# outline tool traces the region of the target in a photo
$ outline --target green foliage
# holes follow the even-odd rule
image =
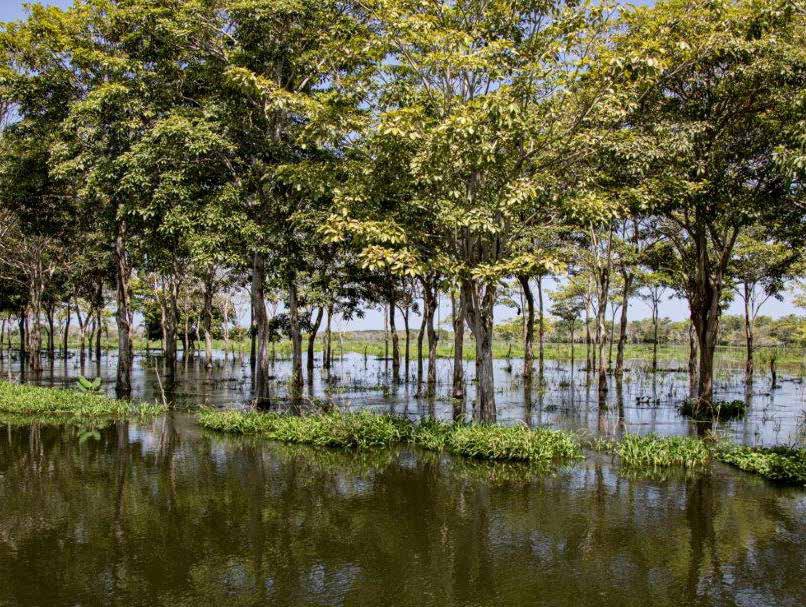
[[[723,462],[733,465],[745,471],[756,473],[769,479],[782,482],[806,486],[806,449],[799,449],[782,447],[770,448],[764,448],[740,446],[729,443],[720,443],[715,452],[716,458]]]
[[[739,418],[744,416],[747,410],[747,406],[744,400],[720,401],[714,401],[708,405],[702,405],[698,399],[686,399],[680,407],[681,414],[696,419],[715,419],[713,418],[726,419]]]
[[[98,394],[101,390],[102,381],[100,377],[95,378],[93,381],[80,375],[79,376],[76,381],[76,387],[81,392]]]
[[[18,415],[69,418],[148,417],[163,414],[167,409],[164,405],[140,403],[111,399],[92,392],[87,392],[14,384],[0,380],[0,412]]]
[[[477,459],[521,461],[550,461],[560,459],[580,459],[582,455],[578,440],[574,434],[567,432],[542,428],[530,429],[524,426],[505,427],[494,425],[475,425],[463,426],[459,425],[450,433],[446,442],[446,447],[450,452]]]
[[[711,460],[711,453],[707,446],[702,440],[688,437],[660,437],[654,434],[644,435],[628,434],[618,442],[608,445],[608,449],[619,457],[622,464],[631,467],[643,467],[648,468],[674,466],[680,465],[688,468],[705,466]]]

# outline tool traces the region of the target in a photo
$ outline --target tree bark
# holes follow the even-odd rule
[[[323,358],[323,368],[328,369],[332,368],[332,319],[334,311],[334,305],[332,302],[328,304],[327,313],[327,318],[325,336],[325,340]]]
[[[294,396],[298,396],[300,391],[304,384],[302,369],[302,338],[300,326],[299,311],[299,300],[295,274],[289,275],[288,288],[290,328],[292,346],[292,370],[291,385]]]
[[[388,300],[389,322],[389,330],[391,335],[392,349],[392,382],[397,385],[400,381],[400,356],[399,337],[396,328],[396,305],[394,287],[393,285],[389,292]]]
[[[753,322],[751,306],[751,290],[748,284],[744,283],[744,319],[746,343],[746,379],[747,383],[753,383],[754,363],[754,337]]]
[[[405,334],[404,355],[404,366],[405,382],[408,383],[409,379],[410,357],[410,329],[409,322],[410,308],[406,307],[405,309],[401,309],[401,313],[403,317]]]
[[[427,377],[427,396],[431,397],[434,396],[436,389],[437,346],[439,337],[435,329],[434,323],[437,304],[437,292],[434,280],[432,280],[426,290],[426,304],[429,310],[427,326],[426,327],[428,339],[428,364],[429,362]]]
[[[48,304],[45,308],[48,325],[48,334],[47,347],[48,357],[51,361],[55,359],[55,333],[54,312],[54,308],[53,304]]]
[[[130,299],[130,285],[131,269],[126,251],[127,226],[125,221],[119,220],[116,227],[115,250],[117,302],[118,358],[116,380],[116,393],[119,398],[128,398],[131,394],[131,378],[133,353],[131,340],[132,322]]]
[[[69,339],[69,333],[71,321],[71,305],[69,299],[66,303],[66,316],[62,344],[63,355],[66,361],[68,355]]]
[[[312,323],[310,331],[308,335],[307,348],[307,369],[309,373],[309,381],[312,385],[312,373],[314,368],[315,356],[315,342],[324,314],[324,307],[320,305],[317,309],[316,315]]]
[[[545,323],[544,304],[542,282],[544,276],[540,275],[537,278],[538,306],[538,366],[540,375],[543,376],[544,364],[545,329]]]
[[[427,303],[427,297],[425,294],[425,282],[422,290],[424,290],[423,300],[423,313],[417,339],[417,382],[418,386],[417,393],[420,394],[423,378],[423,345],[429,311]]]
[[[255,375],[255,397],[258,406],[262,406],[269,398],[269,369],[267,351],[268,334],[269,330],[265,301],[265,259],[262,253],[255,252],[253,258],[252,283],[252,305],[254,320],[256,346]]]
[[[534,356],[533,350],[535,310],[534,301],[534,296],[531,290],[528,276],[518,276],[525,302],[526,311],[523,316],[524,326],[524,353],[523,372],[524,376],[528,377],[532,376]]]
[[[454,359],[452,389],[452,397],[457,400],[464,400],[464,371],[463,367],[464,361],[463,354],[465,317],[464,316],[464,307],[461,294],[458,299],[452,294],[453,321],[454,343]]]
[[[205,277],[204,286],[203,309],[203,329],[205,341],[205,365],[207,369],[212,368],[213,364],[212,324],[213,322],[213,303],[215,275],[215,267],[211,265]]]
[[[475,339],[476,349],[477,406],[480,419],[485,422],[494,422],[496,418],[496,411],[494,385],[492,347],[493,329],[493,309],[495,301],[496,291],[495,285],[491,283],[484,285],[478,282],[464,280],[462,288],[467,322]]]
[[[622,270],[623,282],[620,323],[616,358],[615,375],[620,378],[623,374],[624,368],[624,357],[628,317],[628,312],[629,298],[633,278],[631,273]]]

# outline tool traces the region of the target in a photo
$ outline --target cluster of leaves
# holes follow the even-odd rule
[[[725,419],[739,418],[744,416],[747,410],[747,403],[743,400],[719,401],[719,400],[704,404],[698,399],[686,399],[679,408],[681,414],[694,419],[712,419],[716,418]]]
[[[699,439],[688,437],[660,437],[654,434],[645,435],[629,434],[619,441],[597,445],[599,449],[609,451],[617,455],[623,465],[635,468],[649,468],[675,466],[683,466],[687,468],[703,467],[711,461],[711,453],[705,442]]]

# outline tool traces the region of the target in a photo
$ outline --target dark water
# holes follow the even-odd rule
[[[803,606],[806,602],[806,494],[800,489],[785,489],[718,464],[708,475],[651,479],[630,477],[606,458],[592,458],[547,477],[522,466],[476,463],[447,456],[404,449],[355,454],[223,437],[201,431],[188,415],[178,414],[143,425],[121,423],[91,432],[87,427],[5,426],[0,433],[0,606],[90,605],[440,605],[692,605]]]
[[[598,435],[618,436],[624,432],[693,435],[703,432],[703,427],[678,413],[679,404],[690,394],[689,375],[681,370],[687,365],[684,352],[679,361],[670,361],[660,373],[646,371],[646,361],[630,361],[622,383],[610,376],[607,397],[600,403],[595,376],[565,363],[546,361],[542,385],[536,370],[531,386],[524,381],[520,360],[495,362],[497,421],[504,424],[522,423],[591,432]],[[366,409],[416,418],[430,416],[447,421],[454,417],[454,404],[449,397],[452,374],[452,360],[438,359],[436,399],[417,398],[415,381],[393,387],[389,362],[350,353],[337,360],[331,372],[322,370],[318,353],[316,367],[306,390],[307,396],[335,401],[344,410]],[[779,372],[778,387],[772,388],[768,374],[759,374],[749,390],[742,369],[723,368],[717,373],[715,398],[728,400],[741,399],[750,404],[746,418],[715,423],[717,431],[737,442],[752,445],[804,444],[806,440],[806,389],[800,369]],[[247,407],[252,397],[252,374],[247,360],[225,358],[217,351],[214,369],[208,371],[198,357],[179,364],[177,386],[172,398],[179,407],[210,406]],[[152,401],[161,399],[157,370],[165,377],[160,358],[136,355],[133,377],[134,397]],[[23,379],[46,385],[71,386],[82,369],[75,355],[66,361],[58,359],[37,378],[28,373]],[[103,377],[107,391],[114,394],[116,356],[106,354],[101,361],[87,361],[83,374]],[[272,392],[278,407],[283,405],[291,367],[287,360],[278,360],[272,367]],[[467,403],[460,415],[466,419],[473,419],[474,364],[465,364]],[[0,360],[0,377],[21,377],[19,361]],[[413,379],[417,369],[413,361],[408,374]]]

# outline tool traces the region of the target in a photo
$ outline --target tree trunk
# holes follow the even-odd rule
[[[48,325],[48,338],[47,345],[48,357],[51,361],[55,359],[55,336],[54,313],[54,308],[53,304],[48,304],[46,307],[46,314]]]
[[[26,312],[24,309],[20,311],[18,324],[19,338],[20,336],[19,351],[21,367],[26,363],[27,346],[26,348],[27,341],[26,329]]]
[[[177,329],[179,285],[175,277],[171,277],[163,283],[168,285],[164,291],[164,295],[160,298],[161,308],[161,314],[163,322],[164,356],[167,376],[166,378],[167,390],[173,390],[176,378],[177,360],[177,337],[176,339]]]
[[[464,400],[464,375],[463,362],[464,328],[465,324],[464,315],[464,307],[461,293],[458,299],[452,294],[454,344],[454,355],[452,395],[453,399]]]
[[[332,302],[328,304],[327,313],[327,318],[325,336],[325,340],[323,358],[323,368],[328,369],[332,368],[332,319],[334,311],[334,305]]]
[[[66,361],[68,356],[69,338],[69,333],[71,321],[71,305],[69,299],[66,303],[66,316],[62,344],[63,355]]]
[[[744,285],[744,319],[746,343],[746,379],[747,383],[753,383],[754,359],[753,345],[754,339],[753,323],[751,307],[751,290],[746,282]]]
[[[290,329],[292,345],[292,368],[291,387],[296,397],[304,384],[302,372],[302,338],[300,326],[298,292],[296,282],[296,277],[293,273],[289,278],[288,288]]]
[[[318,306],[315,318],[311,326],[311,329],[308,335],[307,350],[307,369],[309,373],[309,383],[313,383],[312,373],[314,368],[315,356],[315,342],[319,328],[320,328],[324,313],[324,306]]]
[[[410,331],[409,320],[410,310],[407,306],[401,313],[404,321],[405,340],[404,349],[405,350],[404,357],[404,366],[405,382],[408,383],[409,379],[410,357]]]
[[[523,372],[524,376],[528,377],[532,376],[534,355],[533,351],[534,329],[535,310],[534,303],[534,296],[531,290],[528,276],[518,276],[522,291],[526,304],[526,310],[523,316],[524,326],[524,353]]]
[[[389,291],[389,301],[388,305],[389,315],[389,330],[391,335],[392,349],[392,383],[397,385],[400,381],[400,355],[399,338],[396,327],[396,303],[395,299],[394,288]]]
[[[209,370],[213,365],[213,345],[212,341],[213,305],[215,274],[215,267],[211,265],[205,278],[204,285],[203,312],[203,319],[202,319],[205,344],[205,365]]]
[[[658,337],[658,305],[653,301],[652,317],[653,325],[653,351],[652,368],[653,372],[656,372],[658,367],[657,361]]]
[[[544,356],[545,334],[545,323],[544,304],[542,284],[543,275],[537,276],[538,302],[538,340],[539,342],[538,363],[539,372],[542,377],[544,367]]]
[[[428,339],[428,364],[429,362],[427,377],[427,396],[431,397],[435,395],[436,387],[437,347],[439,338],[434,325],[435,315],[437,304],[437,291],[434,281],[429,281],[430,285],[426,290],[426,304],[429,309],[427,326],[426,327]]]
[[[631,290],[632,276],[629,272],[622,272],[624,285],[622,292],[621,313],[620,320],[619,335],[616,359],[615,375],[620,378],[623,374],[624,368],[624,354],[625,350],[628,315],[629,295]]]
[[[475,340],[476,348],[477,405],[480,419],[485,422],[494,422],[496,418],[496,411],[494,385],[492,347],[493,329],[493,311],[496,294],[495,284],[489,283],[485,285],[465,279],[462,287],[467,321]]]
[[[254,320],[256,346],[255,375],[255,397],[258,406],[262,406],[269,398],[269,369],[267,351],[268,333],[269,329],[265,301],[265,259],[261,253],[255,252],[253,258],[252,285],[252,305]]]
[[[127,256],[126,249],[127,227],[125,221],[120,220],[117,224],[115,244],[117,303],[118,354],[116,384],[116,393],[119,398],[125,398],[131,396],[131,377],[133,352],[132,350],[131,335],[132,319],[131,314],[129,281],[131,276],[131,269]]]
[[[428,323],[428,312],[427,297],[425,294],[425,282],[423,287],[424,293],[423,313],[417,339],[417,382],[418,386],[417,393],[420,394],[423,378],[423,345],[426,327]]]

